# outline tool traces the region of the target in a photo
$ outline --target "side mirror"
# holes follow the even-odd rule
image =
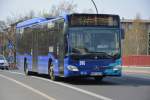
[[[125,33],[124,29],[121,29],[121,39],[124,39],[125,37]]]

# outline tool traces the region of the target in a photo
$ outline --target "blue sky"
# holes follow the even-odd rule
[[[99,13],[103,13],[118,14],[122,17],[126,18],[127,19],[131,19],[135,18],[136,14],[139,13],[140,13],[142,19],[150,19],[150,0],[94,0],[98,8],[99,12]],[[57,4],[62,0],[0,0],[0,20],[6,20],[7,17],[15,17],[20,15],[24,15],[31,11],[32,10],[36,12],[43,11],[49,11],[52,5]],[[77,4],[77,12],[83,12],[87,9],[93,9],[94,12],[95,10],[93,4],[92,5],[91,0],[71,0],[76,4]]]

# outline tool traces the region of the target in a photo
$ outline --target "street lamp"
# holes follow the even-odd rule
[[[91,0],[96,10],[96,11],[98,15],[98,10],[96,5],[94,1],[95,0]]]

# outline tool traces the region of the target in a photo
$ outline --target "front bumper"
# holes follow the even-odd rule
[[[121,68],[117,70],[115,69],[116,70],[112,69],[107,69],[99,71],[83,70],[85,71],[81,70],[77,71],[73,71],[67,70],[65,73],[65,77],[79,76],[85,76],[89,77],[92,76],[90,77],[94,76],[92,77],[97,76],[121,76],[122,70],[121,72]]]
[[[1,69],[5,69],[9,67],[7,66],[0,66]]]
[[[10,66],[8,64],[2,63],[4,64],[0,64],[0,68],[8,68]]]

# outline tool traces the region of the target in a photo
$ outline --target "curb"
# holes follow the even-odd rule
[[[143,74],[150,74],[150,72],[146,71],[135,71],[137,70],[133,71],[128,70],[127,72],[127,70],[122,72],[128,73],[132,73]]]
[[[122,68],[146,68],[150,69],[150,66],[122,66]]]

